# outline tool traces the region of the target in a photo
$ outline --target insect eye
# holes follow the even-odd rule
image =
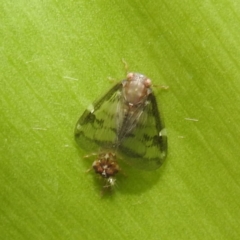
[[[145,87],[147,87],[147,88],[151,87],[151,81],[148,77],[144,82]]]
[[[127,80],[129,81],[133,79],[134,77],[134,73],[128,73],[127,76]]]

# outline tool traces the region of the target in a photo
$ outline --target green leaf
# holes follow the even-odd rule
[[[130,0],[100,1],[20,1],[1,1],[0,70],[1,117],[0,132],[0,233],[2,239],[184,239],[238,239],[240,234],[239,140],[240,132],[240,47],[239,28],[240,2],[228,0],[212,1],[162,1],[158,0],[142,1]],[[122,164],[123,173],[119,175],[118,184],[113,194],[100,195],[101,184],[94,173],[85,173],[91,166],[93,159],[83,159],[84,153],[74,141],[73,132],[77,120],[87,106],[110,88],[107,78],[112,77],[120,80],[125,77],[125,70],[121,61],[123,57],[128,64],[130,71],[140,72],[150,77],[155,85],[169,85],[169,90],[160,92],[157,97],[164,115],[169,138],[169,155],[164,165],[156,172],[144,172]]]

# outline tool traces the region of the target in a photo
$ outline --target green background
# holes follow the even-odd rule
[[[0,92],[1,96],[0,115],[0,231],[1,239],[240,239],[240,188],[239,184],[240,156],[239,150],[240,138],[240,2],[232,0],[177,1],[145,0],[81,1],[23,1],[0,1]],[[120,175],[114,193],[100,196],[100,184],[95,175],[84,173],[92,164],[92,159],[82,159],[84,153],[75,143],[73,137],[74,126],[80,115],[91,102],[110,88],[107,78],[111,77],[121,80],[126,76],[121,58],[126,59],[130,70],[146,74],[156,84],[169,86],[169,90],[160,92],[157,96],[164,116],[169,138],[169,154],[165,164],[158,170],[151,173],[125,167]]]

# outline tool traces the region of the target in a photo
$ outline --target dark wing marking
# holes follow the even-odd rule
[[[75,130],[75,139],[78,144],[83,148],[90,151],[95,151],[99,149],[99,147],[105,149],[109,149],[107,148],[114,149],[114,144],[116,137],[116,113],[121,95],[122,85],[121,81],[115,85],[101,98],[93,103],[92,109],[87,109],[82,115],[79,119],[76,125]]]
[[[129,135],[124,138],[119,145],[118,151],[125,160],[136,167],[146,170],[152,170],[156,169],[160,167],[167,155],[167,139],[166,132],[163,121],[162,117],[160,115],[157,104],[156,99],[152,92],[148,97],[146,106],[144,108],[136,126]]]

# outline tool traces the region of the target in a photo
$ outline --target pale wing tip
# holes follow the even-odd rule
[[[159,136],[165,136],[166,137],[167,136],[167,132],[166,128],[164,128],[159,132]]]

